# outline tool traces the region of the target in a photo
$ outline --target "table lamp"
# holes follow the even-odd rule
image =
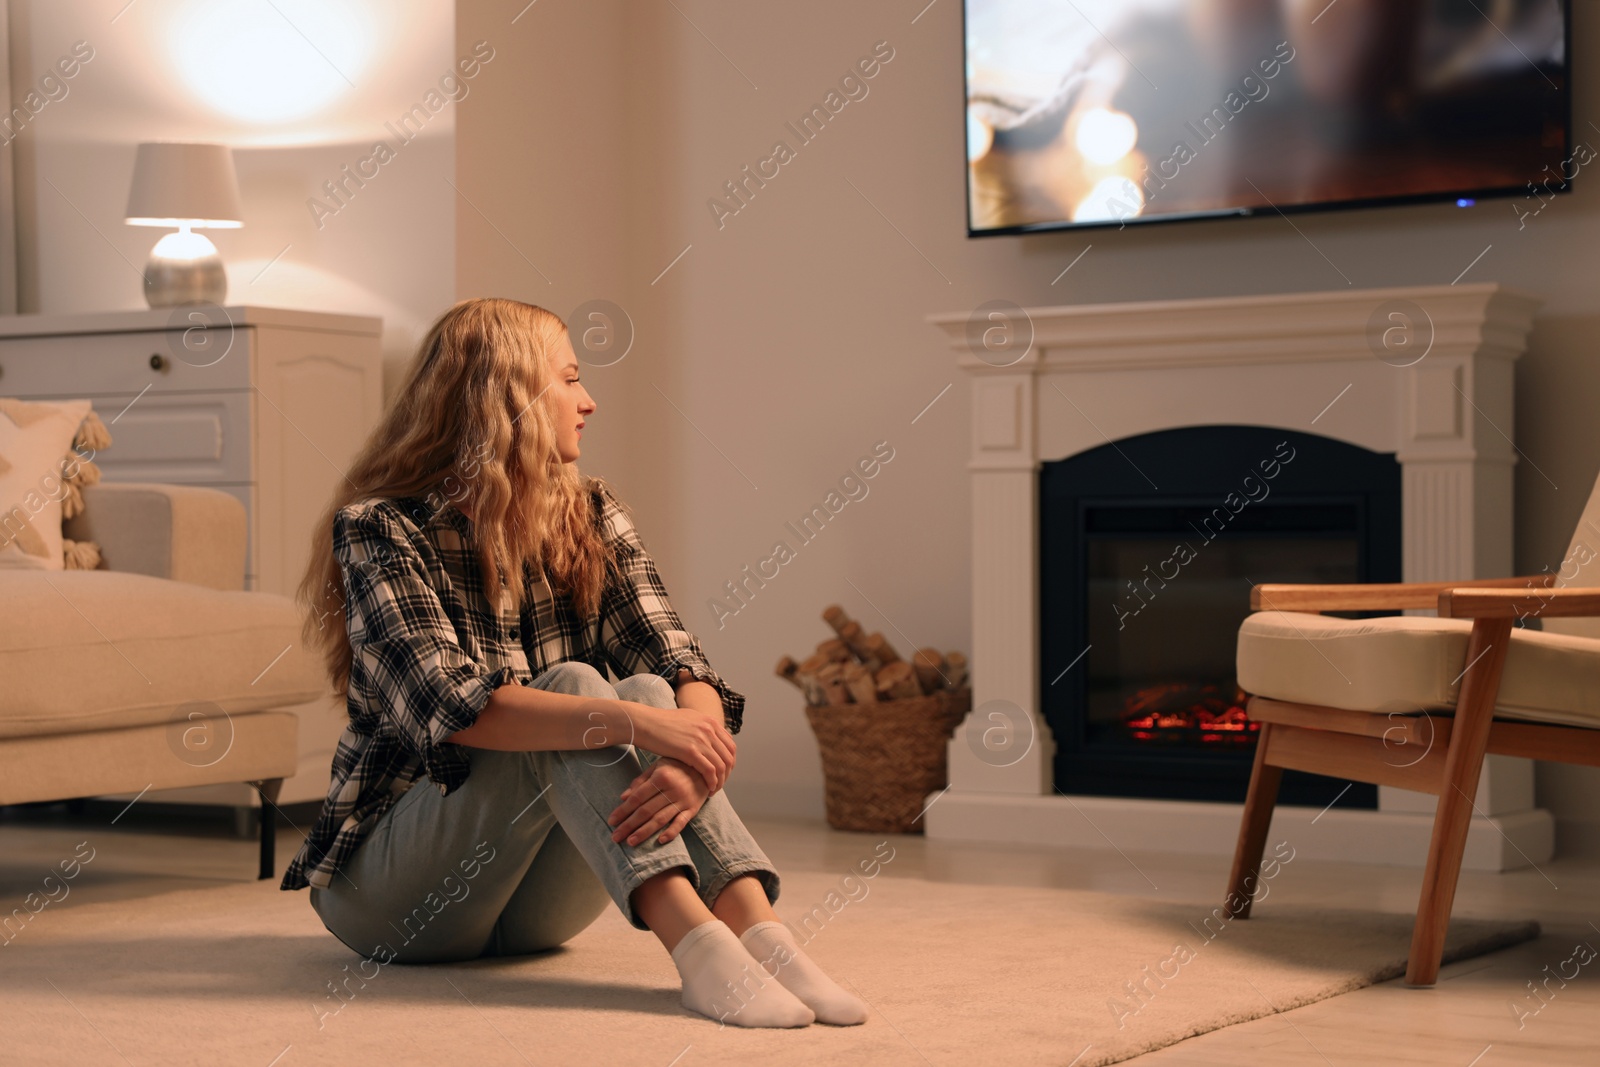
[[[150,308],[207,303],[222,305],[227,293],[227,276],[216,248],[197,228],[239,228],[242,223],[238,185],[230,149],[225,144],[139,143],[125,221],[128,225],[178,227],[178,232],[165,235],[156,243],[144,271],[144,293]]]

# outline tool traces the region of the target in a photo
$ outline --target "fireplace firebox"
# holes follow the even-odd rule
[[[1134,436],[1042,465],[1039,481],[1041,709],[1056,741],[1054,783],[1062,793],[1226,801],[1244,799],[1258,728],[1246,718],[1234,671],[1235,631],[1248,612],[1250,587],[1261,582],[1388,582],[1401,580],[1401,468],[1395,457],[1317,435],[1259,427],[1230,425],[1189,427]],[[1283,803],[1376,808],[1377,787],[1287,771],[1279,794]]]

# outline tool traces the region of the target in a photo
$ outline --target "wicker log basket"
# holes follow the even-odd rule
[[[825,777],[826,820],[834,829],[867,832],[920,833],[928,797],[947,785],[947,742],[970,708],[971,695],[966,683],[966,660],[961,653],[922,649],[906,664],[881,634],[866,635],[838,606],[830,606],[822,615],[839,636],[820,644],[816,653],[800,664],[788,656],[779,661],[776,672],[806,693],[806,715],[819,744]]]

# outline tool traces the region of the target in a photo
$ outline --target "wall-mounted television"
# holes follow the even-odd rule
[[[1235,215],[1528,195],[1565,191],[1585,158],[1574,158],[1570,111],[1570,0],[964,0],[969,236]]]

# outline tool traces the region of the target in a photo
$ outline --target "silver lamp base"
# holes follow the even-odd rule
[[[200,304],[223,305],[227,293],[227,276],[220,256],[214,254],[200,258],[175,259],[153,254],[144,269],[144,293],[148,306],[155,308]]]

